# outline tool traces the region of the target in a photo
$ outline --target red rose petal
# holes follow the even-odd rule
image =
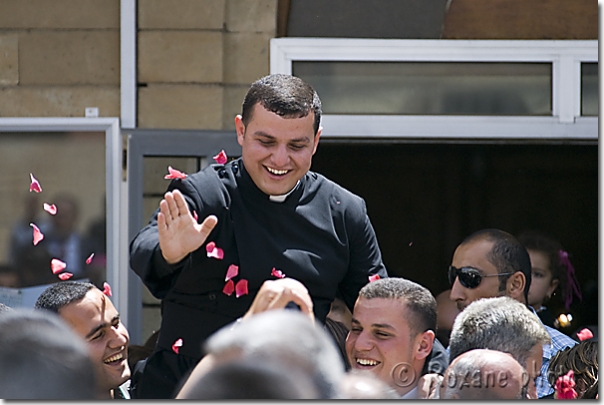
[[[85,260],[87,261],[85,261],[88,266],[92,261],[95,254],[93,253]]]
[[[228,268],[225,280],[225,282],[237,276],[238,272],[238,266],[233,264],[231,264]]]
[[[193,211],[193,216],[196,222],[198,222],[198,215],[194,209]]]
[[[228,280],[225,285],[222,291],[225,294],[229,296],[234,292],[235,288],[235,286],[233,280]]]
[[[182,338],[180,338],[176,340],[172,346],[172,349],[174,353],[179,354],[179,348],[183,346],[183,342]]]
[[[33,191],[37,193],[43,192],[40,184],[34,177],[32,173],[30,173],[31,182],[29,190],[31,192]]]
[[[58,278],[64,281],[71,278],[73,275],[74,274],[67,272],[65,272],[58,275]]]
[[[278,278],[285,278],[286,276],[281,270],[277,270],[277,269],[273,267],[272,272],[271,270],[271,275]]]
[[[168,170],[169,174],[165,175],[163,179],[185,179],[188,175],[178,170],[174,169],[170,166],[168,166]]]
[[[34,223],[30,223],[31,224],[29,225],[33,227],[33,245],[36,246],[40,241],[44,239],[44,235]]]
[[[560,376],[557,380],[555,384],[555,390],[556,392],[555,399],[577,399],[577,394],[574,388],[576,385],[574,379],[574,372],[571,368],[566,375]]]
[[[213,157],[214,160],[219,164],[220,164],[224,165],[227,161],[227,156],[224,150],[220,150],[222,151],[217,155]]]
[[[379,280],[380,278],[381,277],[377,274],[367,277],[369,278],[369,282],[373,282]]]
[[[248,281],[244,279],[240,279],[237,283],[235,287],[236,293],[236,297],[239,298],[240,296],[247,295],[248,293]]]
[[[113,296],[112,295],[112,291],[110,285],[106,282],[104,282],[103,287],[103,294],[104,294],[109,297]]]
[[[56,274],[62,271],[66,268],[66,263],[58,259],[54,258],[51,261],[51,267],[53,274]]]
[[[215,242],[212,241],[207,244],[206,247],[207,256],[211,258],[213,257],[217,259],[223,259],[224,255],[224,253],[222,249],[217,247],[216,246]]]
[[[45,211],[52,215],[56,215],[57,211],[57,208],[55,204],[50,204],[44,203],[43,205]]]
[[[594,336],[591,330],[587,328],[585,328],[580,331],[580,332],[577,333],[577,337],[578,337],[580,341],[582,341],[590,339]]]

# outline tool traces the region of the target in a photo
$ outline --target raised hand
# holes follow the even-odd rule
[[[298,305],[302,313],[306,315],[314,322],[313,303],[307,289],[301,282],[291,278],[285,278],[274,280],[268,280],[263,283],[249,309],[243,317],[244,321],[255,314],[269,310],[283,308],[291,301]]]
[[[158,213],[157,222],[160,248],[163,256],[169,264],[174,264],[182,260],[191,252],[198,249],[206,240],[209,234],[218,222],[217,217],[213,215],[206,217],[202,223],[198,224],[189,211],[188,207],[184,198],[179,189],[165,194],[163,199],[160,203],[160,212]]]

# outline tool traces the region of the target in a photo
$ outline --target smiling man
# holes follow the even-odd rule
[[[119,314],[109,298],[93,284],[73,281],[63,281],[50,286],[39,296],[35,305],[36,309],[48,310],[56,313],[71,326],[76,333],[84,339],[87,344],[91,358],[97,369],[97,376],[100,391],[109,398],[130,398],[127,385],[131,373],[127,360],[129,341],[129,335],[127,330],[120,320]]]
[[[243,101],[242,113],[235,118],[236,135],[242,151],[241,157],[224,164],[213,164],[183,179],[173,180],[148,225],[139,232],[130,245],[130,264],[154,296],[162,300],[162,325],[156,349],[133,379],[136,398],[154,399],[173,398],[178,385],[202,357],[201,348],[206,338],[217,330],[240,317],[247,311],[262,283],[282,273],[305,284],[312,299],[315,318],[323,323],[337,292],[351,310],[360,290],[372,275],[387,277],[374,231],[368,216],[364,200],[319,174],[309,170],[321,136],[321,102],[313,88],[300,79],[289,75],[276,74],[264,77],[253,83]],[[207,251],[213,249],[211,242],[223,253],[223,258],[209,257]],[[176,354],[171,347],[179,338],[183,343]],[[232,278],[225,283],[228,268]]]
[[[389,278],[375,281],[362,288],[355,304],[352,319],[352,327],[346,340],[346,352],[352,369],[369,370],[397,391],[402,399],[418,399],[417,387],[426,359],[430,354],[434,342],[436,326],[436,300],[426,288],[406,279],[398,278]]]

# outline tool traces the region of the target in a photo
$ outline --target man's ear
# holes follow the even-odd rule
[[[415,356],[418,360],[424,359],[429,356],[432,350],[433,344],[435,338],[435,334],[433,330],[429,330],[418,335],[416,339],[417,345]]]
[[[524,290],[526,283],[526,276],[520,271],[518,271],[513,274],[508,279],[506,283],[506,295],[519,301],[525,304]]]
[[[242,146],[245,130],[245,126],[242,120],[242,116],[238,114],[235,118],[235,126],[237,137],[238,142],[240,146]]]

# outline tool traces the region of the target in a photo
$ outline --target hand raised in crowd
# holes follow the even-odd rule
[[[263,283],[249,309],[243,317],[243,321],[254,315],[268,310],[285,308],[288,303],[292,302],[299,306],[302,313],[308,316],[314,323],[313,303],[306,287],[300,282],[292,278],[283,278],[275,280],[268,280]]]
[[[213,215],[207,216],[200,225],[191,214],[184,198],[179,189],[174,191],[165,193],[164,198],[160,203],[160,211],[157,218],[160,249],[164,258],[170,265],[178,262],[185,258],[189,253],[199,248],[206,240],[208,236],[217,223],[217,217]]]

